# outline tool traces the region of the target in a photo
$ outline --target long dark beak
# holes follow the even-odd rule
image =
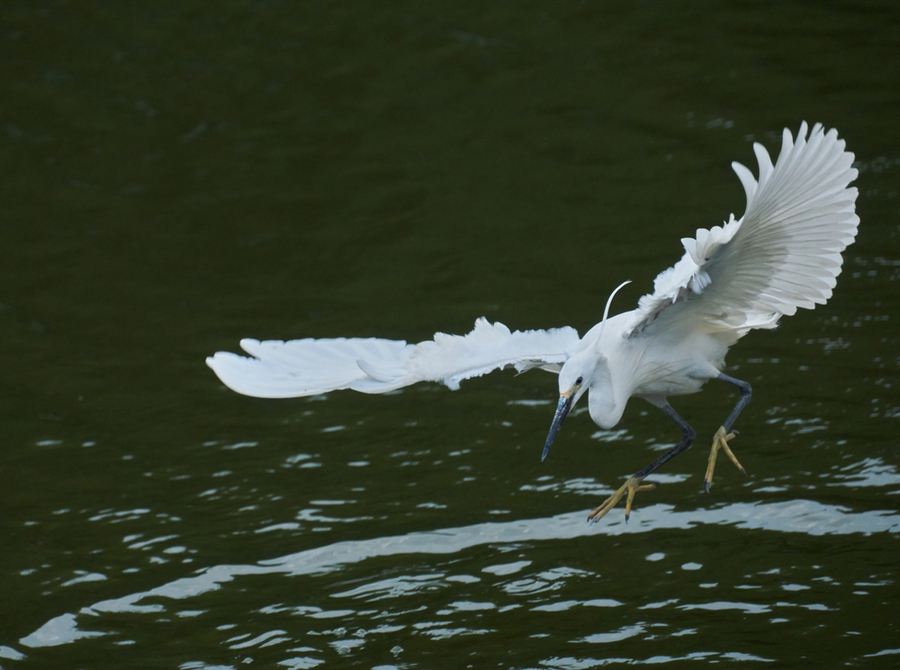
[[[541,460],[544,461],[554,440],[570,410],[574,402],[575,394],[570,392],[568,395],[561,396],[544,447]]]

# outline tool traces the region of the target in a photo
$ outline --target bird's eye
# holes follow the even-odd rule
[[[576,385],[581,385],[583,381],[583,377],[579,376],[576,381]]]

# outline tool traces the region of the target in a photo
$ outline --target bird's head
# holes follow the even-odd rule
[[[606,368],[606,358],[593,347],[589,347],[568,359],[560,371],[558,382],[560,396],[556,412],[553,419],[542,454],[542,461],[545,459],[554,440],[568,414],[581,397],[599,377],[598,368]]]

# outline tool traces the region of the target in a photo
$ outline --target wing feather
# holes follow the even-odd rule
[[[793,315],[798,308],[812,309],[830,298],[843,262],[841,254],[855,239],[859,222],[855,212],[857,189],[848,185],[858,176],[852,165],[854,157],[833,129],[827,132],[817,123],[807,138],[807,126],[804,121],[795,140],[787,129],[783,131],[781,152],[775,165],[763,145],[753,145],[759,168],[759,178],[739,162],[731,164],[745,191],[747,206],[744,216],[708,230],[698,229],[695,238],[682,239],[686,253],[677,264],[657,277],[653,293],[643,296],[628,334],[633,338],[684,322],[712,331],[735,331],[738,337],[751,328],[773,327],[781,315]]]
[[[285,342],[244,339],[240,345],[251,357],[220,351],[206,361],[227,387],[245,395],[266,398],[282,398],[314,395],[341,389],[350,389],[368,393],[383,393],[423,381],[441,382],[456,390],[461,381],[510,366],[520,372],[536,367],[557,372],[579,342],[578,332],[569,327],[547,330],[511,331],[501,323],[491,323],[482,317],[476,321],[474,330],[463,336],[437,333],[433,339],[416,344],[375,338],[304,339]]]

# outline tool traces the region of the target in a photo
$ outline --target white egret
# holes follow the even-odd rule
[[[601,428],[612,429],[619,421],[630,397],[641,397],[659,408],[682,430],[681,440],[651,464],[637,472],[588,517],[597,522],[627,494],[626,521],[636,492],[655,487],[642,480],[692,443],[697,433],[670,406],[667,397],[695,393],[711,378],[736,386],[740,394],[736,405],[715,434],[704,481],[707,492],[711,484],[718,450],[723,450],[743,472],[727,443],[734,437],[732,426],[751,398],[751,385],[722,373],[727,349],[752,329],[773,329],[781,316],[794,314],[798,308],[811,309],[829,299],[842,265],[842,253],[855,237],[859,221],[854,209],[858,190],[848,185],[858,176],[844,142],[817,123],[808,137],[804,121],[795,140],[785,128],[781,151],[774,166],[764,146],[753,144],[760,171],[758,180],[741,163],[731,163],[747,195],[745,215],[709,229],[697,229],[695,237],[682,239],[686,254],[655,279],[653,292],[642,297],[637,309],[608,318],[611,294],[601,321],[582,337],[572,328],[511,332],[506,326],[480,318],[467,336],[436,334],[433,339],[416,344],[373,338],[302,339],[285,342],[245,339],[239,344],[252,358],[220,351],[206,361],[226,386],[245,395],[267,398],[299,397],[345,389],[378,394],[424,381],[441,382],[455,391],[462,380],[511,367],[521,372],[534,367],[558,373],[559,403],[542,453],[544,459],[563,422],[577,401],[588,391],[590,416]]]

